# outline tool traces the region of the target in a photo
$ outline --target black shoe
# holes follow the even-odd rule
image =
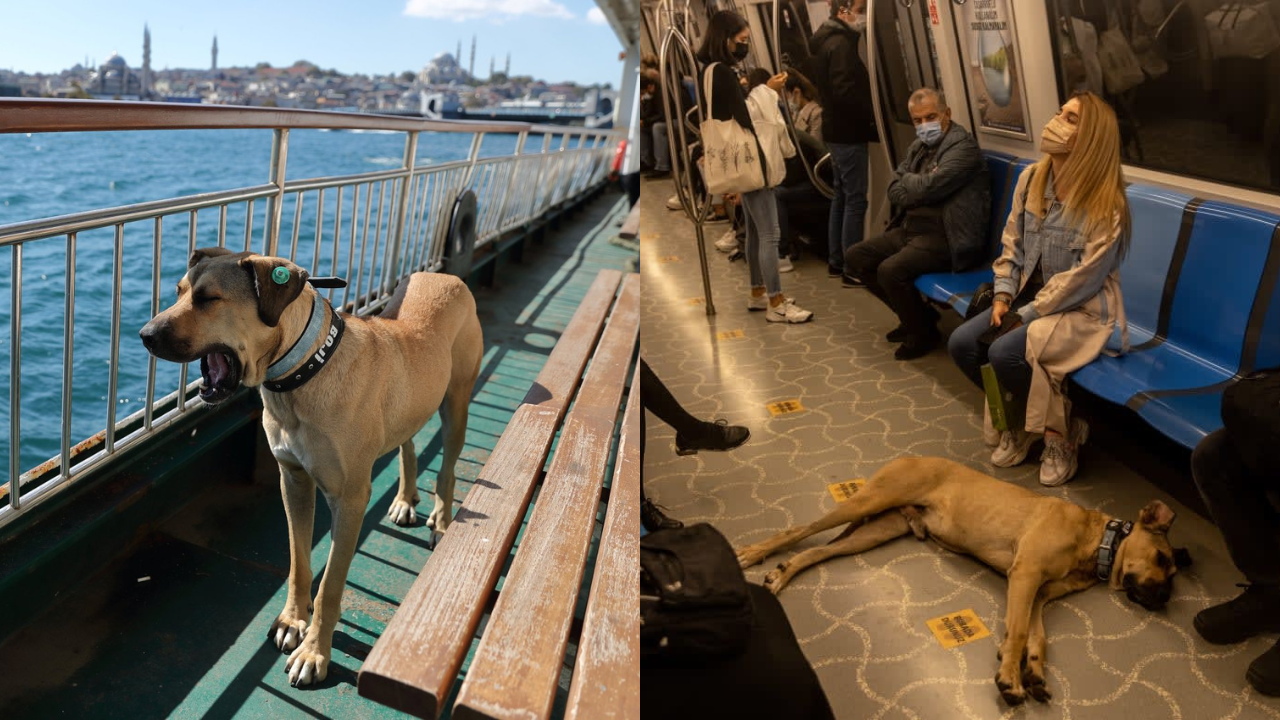
[[[646,179],[663,179],[668,178],[672,175],[670,170],[652,170],[642,176]]]
[[[885,339],[890,342],[902,342],[908,339],[911,335],[910,330],[903,324],[899,324],[897,327],[885,335]]]
[[[865,282],[858,278],[842,273],[841,280],[842,287],[847,288],[866,288]]]
[[[684,527],[682,522],[666,516],[656,504],[646,498],[641,505],[641,522],[646,531],[651,532],[670,529],[678,529]]]
[[[935,330],[927,335],[920,337],[908,337],[896,350],[894,356],[896,360],[910,360],[922,357],[933,351],[938,345],[941,338],[940,334]]]
[[[1254,660],[1247,670],[1246,677],[1249,683],[1261,694],[1273,697],[1280,696],[1280,640],[1266,652]]]
[[[724,451],[740,446],[749,438],[750,433],[747,427],[728,425],[726,420],[720,419],[713,423],[707,422],[703,423],[703,431],[701,435],[696,437],[686,437],[677,433],[675,442],[677,455],[686,455],[695,454],[700,450]]]
[[[1254,584],[1244,584],[1245,591],[1233,600],[1201,610],[1194,618],[1193,625],[1202,638],[1211,643],[1218,644],[1237,643],[1264,632],[1280,632],[1280,587]],[[1280,682],[1280,651],[1275,660],[1277,664],[1274,681]]]
[[[844,273],[842,269],[835,266],[829,264],[828,269],[828,278],[837,278],[842,277]]]

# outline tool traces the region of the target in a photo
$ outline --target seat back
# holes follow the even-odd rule
[[[1168,340],[1189,352],[1232,373],[1239,369],[1246,330],[1280,216],[1216,201],[1205,201],[1196,212],[1182,272],[1178,280],[1170,314]]]
[[[1255,335],[1251,338],[1256,344],[1256,351],[1248,370],[1264,369],[1280,367],[1280,287],[1276,287],[1280,282],[1280,226],[1272,239],[1271,248],[1263,272],[1255,303],[1256,316],[1253,325]]]
[[[1120,271],[1125,310],[1135,346],[1154,335],[1159,325],[1159,316],[1167,286],[1172,291],[1182,265],[1177,248],[1181,244],[1184,250],[1189,241],[1197,204],[1189,206],[1193,198],[1185,194],[1147,186],[1129,185],[1127,193],[1132,222],[1132,232],[1127,256],[1123,260]]]
[[[1012,195],[1012,188],[1017,179],[1014,166],[1018,159],[1014,156],[999,152],[983,150],[983,154],[986,160],[990,177],[991,217],[988,241],[988,250],[999,245],[999,241],[1009,209]]]

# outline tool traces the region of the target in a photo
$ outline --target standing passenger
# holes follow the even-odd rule
[[[868,163],[867,143],[877,139],[870,90],[869,74],[858,53],[859,34],[866,29],[866,0],[831,0],[831,17],[820,26],[810,43],[813,56],[810,62],[810,75],[821,96],[823,137],[829,151],[834,173],[834,194],[829,217],[829,277],[841,277],[844,287],[863,287],[861,280],[849,274],[844,262],[846,251],[863,239],[863,227],[867,207]]]
[[[990,462],[998,467],[1011,467],[1023,462],[1035,437],[1043,432],[1045,443],[1039,481],[1046,486],[1061,485],[1075,476],[1079,446],[1087,439],[1088,426],[1081,418],[1073,418],[1063,385],[1067,375],[1097,358],[1118,323],[1127,342],[1118,267],[1129,243],[1130,221],[1119,155],[1120,143],[1116,114],[1102,99],[1088,92],[1072,96],[1043,130],[1040,145],[1045,157],[1021,173],[1003,236],[1003,252],[993,265],[995,298],[992,308],[972,318],[952,333],[948,346],[954,361],[981,388],[981,366],[989,361],[1003,388],[1026,400],[1025,428],[1001,432]],[[983,336],[993,334],[992,328],[1000,328],[994,341],[985,344]],[[992,445],[994,431],[987,427],[983,434]]]
[[[812,312],[802,309],[782,293],[778,259],[779,229],[774,189],[766,187],[740,195],[747,231],[746,250],[751,286],[748,310],[765,311],[767,322],[788,323],[802,323],[812,319]],[[707,117],[716,120],[734,120],[751,134],[756,134],[746,102],[746,96],[731,66],[744,61],[749,53],[749,28],[745,19],[731,11],[720,11],[711,18],[697,57],[704,66],[715,63],[711,77],[714,96],[707,98]],[[775,93],[784,87],[785,74],[779,74],[768,81],[769,88]],[[781,155],[780,149],[775,153],[769,148],[761,148],[762,166],[766,155]],[[778,139],[765,137],[764,141],[777,143]],[[763,170],[764,177],[768,177],[767,165]],[[757,147],[763,141],[757,135]],[[706,88],[702,87],[702,94],[706,98]]]

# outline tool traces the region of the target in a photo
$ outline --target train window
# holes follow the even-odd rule
[[[1061,100],[1078,90],[1090,90],[1106,98],[1116,110],[1120,123],[1124,162],[1141,167],[1274,192],[1280,191],[1280,2],[1225,2],[1206,0],[1047,0]]]

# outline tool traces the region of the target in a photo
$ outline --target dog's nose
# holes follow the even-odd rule
[[[153,320],[142,327],[139,333],[142,342],[147,350],[154,353],[157,340],[160,333],[159,324]]]

